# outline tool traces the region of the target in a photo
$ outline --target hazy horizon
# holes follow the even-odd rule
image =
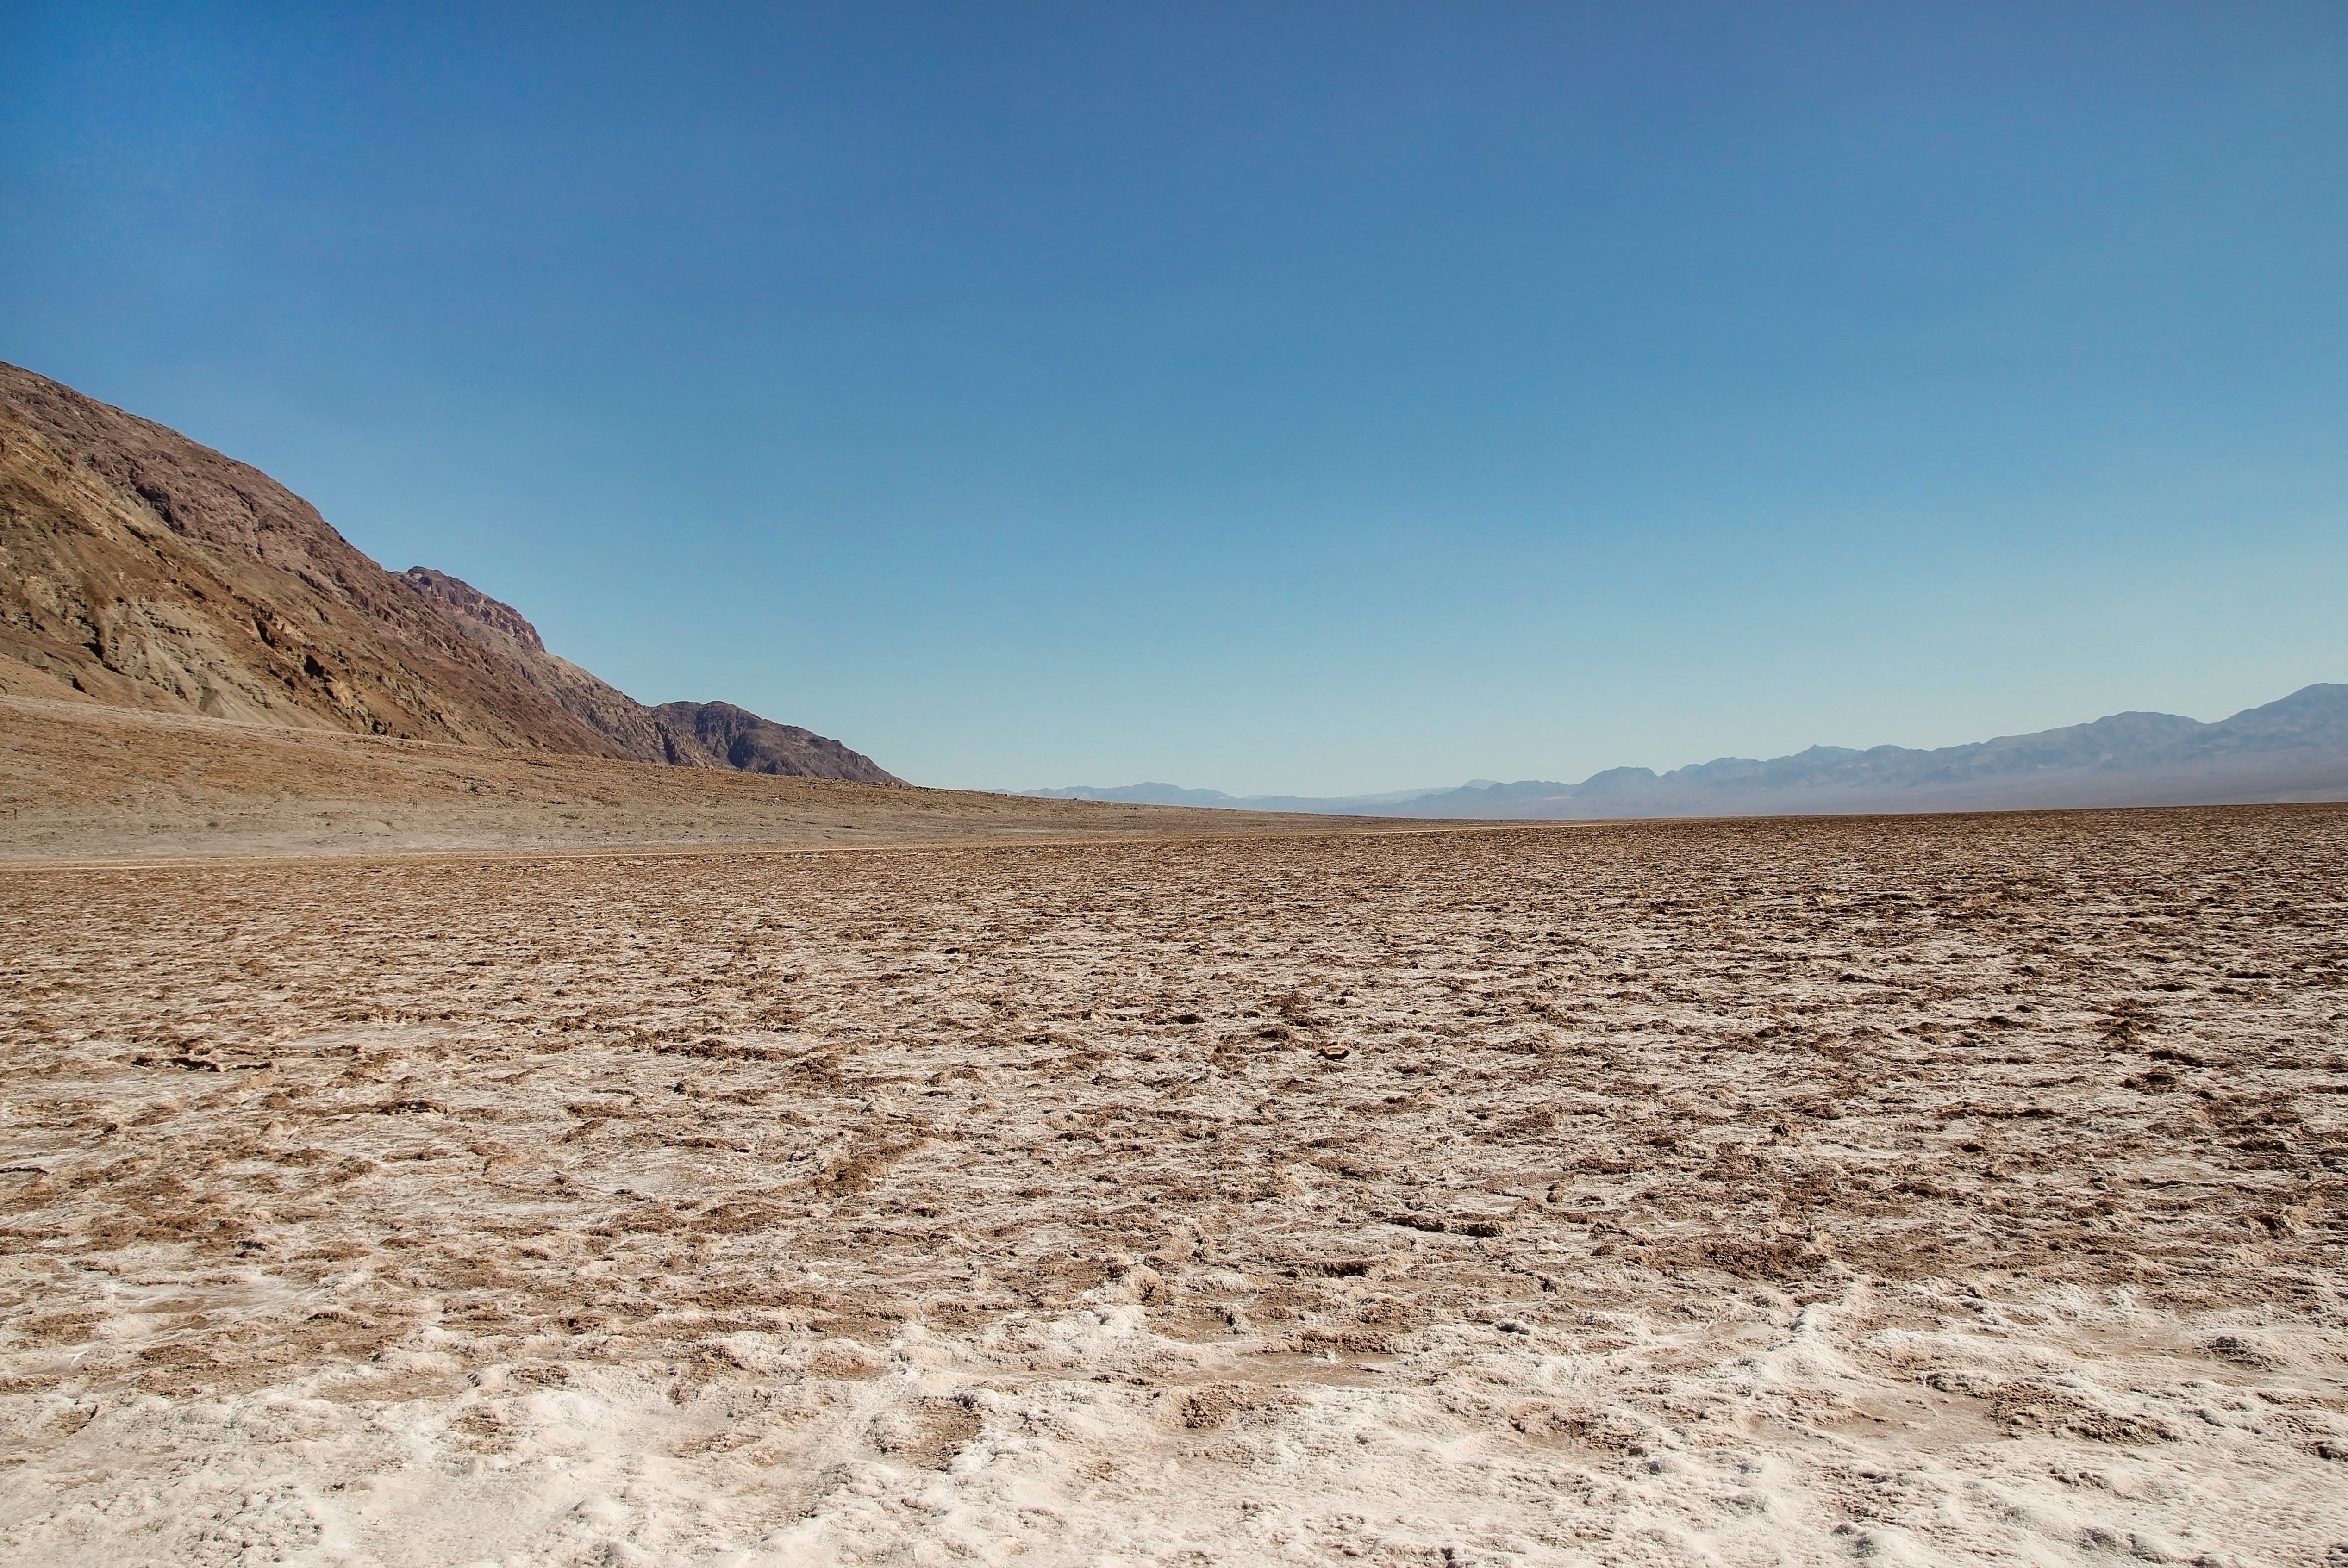
[[[975,11],[940,6],[405,15],[37,5],[15,9],[0,112],[15,157],[0,169],[0,356],[184,432],[283,480],[386,567],[435,566],[517,606],[558,651],[645,701],[723,699],[837,738],[916,782],[1012,790],[1160,779],[1238,794],[1354,795],[1850,745],[1941,746],[2146,709],[2218,720],[2348,669],[2348,8],[2285,4],[1949,10],[1344,7]]]

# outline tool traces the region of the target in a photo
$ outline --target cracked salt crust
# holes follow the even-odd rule
[[[2230,1563],[2348,1562],[2348,1316],[2340,1262],[2348,1072],[2347,812],[2312,808],[1553,828],[836,853],[307,860],[0,871],[0,1559],[30,1563]]]

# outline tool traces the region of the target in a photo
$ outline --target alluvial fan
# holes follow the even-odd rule
[[[1657,1563],[2348,1561],[2348,1304],[2342,1276],[2348,1107],[2348,810],[2320,808],[1659,825],[833,852],[254,860],[0,870],[5,1075],[0,1249],[0,1554],[17,1563]]]

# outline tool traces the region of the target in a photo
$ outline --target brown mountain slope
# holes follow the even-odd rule
[[[690,720],[666,721],[583,670],[549,652],[525,618],[456,579],[423,569],[395,576],[352,546],[308,504],[263,474],[167,429],[15,366],[0,364],[0,692],[82,698],[100,703],[407,738],[720,767],[737,765],[700,741]],[[757,771],[896,783],[875,764],[837,743],[769,745],[749,764]]]
[[[546,651],[539,632],[519,611],[445,573],[418,566],[403,574],[405,579],[479,643],[635,760],[789,776],[888,784],[902,782],[847,746],[798,727],[780,724],[730,703],[675,702],[647,709],[585,670]]]
[[[254,469],[15,368],[0,368],[0,656],[32,667],[102,703],[415,738],[612,755],[615,748],[540,692],[518,684],[433,609],[350,546],[305,504]]]

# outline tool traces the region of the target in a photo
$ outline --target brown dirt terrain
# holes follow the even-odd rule
[[[840,844],[1133,834],[1291,832],[1306,823],[1326,831],[1392,831],[1390,823],[1057,801],[423,742],[153,713],[0,692],[0,860],[223,854],[633,845]]]
[[[803,852],[299,858],[0,868],[0,1557],[48,1563],[2338,1563],[2347,1559],[2348,810],[2313,807],[1454,830]]]

